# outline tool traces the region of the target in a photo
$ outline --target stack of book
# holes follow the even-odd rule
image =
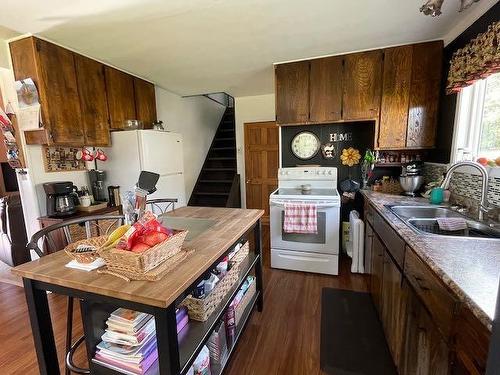
[[[158,357],[155,327],[155,321],[152,315],[135,311],[119,308],[112,313],[106,322],[107,328],[101,338],[102,340],[97,346],[94,362],[117,371],[127,374],[136,374],[143,375],[154,364]]]

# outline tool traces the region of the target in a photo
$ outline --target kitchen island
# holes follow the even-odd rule
[[[184,207],[168,213],[166,218],[208,222],[210,225],[187,238],[183,248],[193,250],[192,254],[160,280],[155,282],[141,281],[126,282],[114,276],[76,270],[64,266],[70,261],[66,254],[60,251],[15,268],[13,272],[23,277],[40,372],[42,374],[60,374],[46,291],[80,298],[87,353],[92,374],[116,374],[116,372],[91,361],[110,312],[120,307],[148,313],[155,317],[158,352],[158,361],[147,374],[182,374],[186,373],[239,288],[250,272],[255,270],[257,293],[242,317],[243,327],[256,304],[259,311],[263,309],[263,296],[260,219],[263,214],[263,210],[197,207]],[[206,272],[214,268],[237,243],[249,238],[253,233],[253,250],[242,263],[238,282],[228,293],[216,310],[206,322],[190,322],[188,331],[181,337],[177,336],[175,307],[201,280]],[[243,328],[239,327],[236,333],[236,342]]]

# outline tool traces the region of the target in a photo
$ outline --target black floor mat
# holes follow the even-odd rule
[[[332,375],[397,375],[383,331],[370,295],[365,293],[327,288],[323,288],[322,293],[320,362],[322,371]]]

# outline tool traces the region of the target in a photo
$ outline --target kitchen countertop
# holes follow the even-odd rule
[[[490,331],[494,315],[500,275],[500,240],[450,238],[439,236],[427,236],[416,233],[384,205],[416,205],[429,204],[428,200],[423,198],[415,198],[385,194],[377,192],[363,190],[362,193],[365,197],[377,211],[431,269]]]
[[[88,272],[64,267],[71,260],[64,251],[59,251],[12,269],[14,273],[22,277],[78,290],[162,308],[167,307],[196,280],[257,222],[265,211],[253,209],[217,208],[207,207],[183,207],[167,213],[167,217],[175,218],[208,219],[213,222],[203,230],[198,232],[196,237],[185,241],[183,248],[195,251],[160,280],[152,282],[146,281],[135,281],[127,282],[115,276],[103,274],[98,274],[96,270]]]

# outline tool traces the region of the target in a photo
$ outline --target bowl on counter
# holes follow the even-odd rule
[[[400,176],[399,179],[400,184],[404,191],[404,194],[407,195],[411,196],[415,196],[415,192],[418,191],[423,184],[424,180],[423,176],[419,175],[415,175],[417,176]]]

